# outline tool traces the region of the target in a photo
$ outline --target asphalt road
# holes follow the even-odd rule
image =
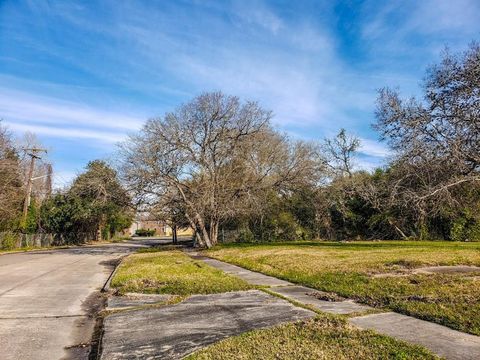
[[[0,255],[0,356],[2,360],[33,359],[37,360],[46,359],[50,360],[70,358],[83,359],[87,358],[90,348],[88,344],[91,340],[96,320],[92,315],[103,303],[100,291],[113,270],[115,260],[139,247],[165,242],[161,240],[141,240],[125,243],[79,247],[47,251],[28,252]]]

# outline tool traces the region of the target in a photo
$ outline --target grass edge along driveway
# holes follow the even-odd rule
[[[373,306],[388,309],[444,325],[465,332],[480,335],[480,280],[477,274],[415,274],[413,270],[422,266],[443,265],[473,265],[480,266],[480,243],[471,243],[403,241],[379,241],[377,242],[353,242],[347,243],[329,242],[276,243],[259,245],[235,244],[220,246],[206,252],[208,256],[276,277],[323,291],[330,292]]]
[[[127,256],[119,266],[111,283],[111,287],[117,289],[120,294],[129,292],[167,294],[178,295],[209,294],[252,289],[256,287],[250,285],[243,280],[225,273],[208,265],[201,261],[195,260],[178,250],[169,250],[165,251],[149,251],[141,252]]]

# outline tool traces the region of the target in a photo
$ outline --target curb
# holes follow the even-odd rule
[[[124,258],[128,256],[129,255],[125,255],[121,257],[120,256],[118,263],[107,279],[101,290],[101,292],[108,292],[110,289],[111,282],[117,271]]]

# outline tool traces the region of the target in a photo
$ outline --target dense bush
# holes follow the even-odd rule
[[[480,78],[477,73],[480,66],[480,45],[473,43],[465,53],[453,54],[446,51],[438,64],[429,68],[424,79],[422,98],[402,98],[397,90],[386,88],[379,90],[374,127],[389,146],[392,155],[389,164],[375,172],[355,171],[353,160],[361,141],[341,130],[334,138],[325,140],[320,156],[324,156],[323,181],[308,185],[305,179],[296,179],[287,187],[268,194],[249,215],[228,222],[225,226],[236,225],[245,235],[250,233],[243,229],[248,228],[256,241],[292,240],[306,238],[351,239],[402,239],[472,241],[480,241],[480,116]]]
[[[156,230],[154,229],[137,229],[135,232],[136,235],[138,236],[147,237],[154,236],[156,232]]]
[[[15,233],[7,231],[8,232],[0,233],[0,249],[3,250],[11,250],[15,248],[17,244],[17,236]]]
[[[40,209],[40,229],[44,232],[69,235],[83,233],[90,233],[102,239],[110,239],[118,232],[130,226],[132,222],[133,216],[130,205],[130,198],[119,182],[115,171],[102,161],[93,161],[88,164],[86,172],[78,176],[69,190],[63,193],[56,194],[43,203]]]

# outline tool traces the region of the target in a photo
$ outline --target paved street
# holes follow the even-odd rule
[[[140,246],[144,246],[165,241],[145,240],[136,242],[80,247],[65,249],[0,255],[0,356],[2,360],[12,360],[78,358],[85,358],[89,351],[89,346],[81,345],[90,342],[96,320],[89,315],[102,303],[99,292],[107,280],[113,269],[112,262]]]

